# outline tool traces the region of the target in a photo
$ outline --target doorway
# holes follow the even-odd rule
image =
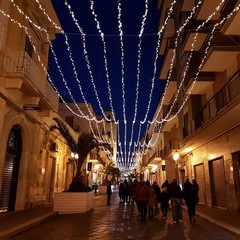
[[[4,165],[3,168],[3,175],[1,192],[0,199],[0,212],[14,211],[15,210],[15,206],[17,189],[19,170],[20,161],[22,152],[22,142],[21,129],[20,125],[14,125],[11,130],[8,137],[7,146]]]
[[[225,173],[224,166],[224,162],[223,158],[219,158],[209,162],[210,183],[212,196],[212,205],[218,207],[226,209],[227,207],[227,201],[226,186]]]

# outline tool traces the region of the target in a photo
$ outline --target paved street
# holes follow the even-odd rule
[[[112,197],[111,206],[106,205],[106,195],[95,195],[95,202],[93,211],[81,214],[65,215],[60,215],[54,216],[48,220],[34,227],[11,238],[14,240],[28,240],[32,239],[36,240],[40,239],[49,240],[75,240],[79,239],[83,240],[88,239],[102,239],[106,240],[129,239],[191,239],[197,240],[208,239],[219,239],[229,240],[240,239],[237,236],[199,217],[198,216],[196,224],[188,221],[187,212],[184,210],[184,222],[175,224],[172,223],[171,214],[171,210],[169,211],[168,218],[165,222],[161,220],[161,213],[150,220],[148,218],[146,222],[141,222],[136,206],[120,204],[116,193],[114,193]]]

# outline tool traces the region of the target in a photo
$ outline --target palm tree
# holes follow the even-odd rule
[[[109,181],[108,178],[110,175],[114,181],[116,177],[117,179],[120,178],[121,174],[120,170],[118,169],[120,168],[115,167],[115,165],[111,162],[110,162],[104,166],[105,168],[105,173],[106,175],[102,185],[107,185]]]
[[[60,131],[59,132],[63,137],[66,141],[72,152],[74,152],[78,153],[77,169],[76,174],[73,179],[68,190],[68,191],[75,192],[79,192],[88,191],[90,190],[83,181],[82,177],[81,176],[81,169],[84,162],[87,156],[91,151],[92,150],[96,148],[99,149],[99,147],[103,147],[107,149],[112,153],[112,148],[110,144],[106,143],[100,142],[94,137],[92,133],[81,133],[76,141],[70,133],[65,123],[64,123],[58,118],[53,118],[53,119],[57,124],[58,125],[53,125],[50,127],[50,131],[56,130]]]

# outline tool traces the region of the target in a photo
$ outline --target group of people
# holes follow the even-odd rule
[[[170,185],[170,191],[172,210],[173,221],[174,223],[178,222],[182,222],[182,212],[183,198],[187,207],[189,219],[191,221],[196,221],[195,216],[196,206],[198,203],[199,199],[198,194],[199,190],[199,186],[195,179],[192,180],[192,184],[187,178],[183,186],[183,191],[178,184],[176,179],[174,179]]]
[[[161,209],[163,214],[163,219],[166,219],[167,215],[167,211],[169,206],[169,196],[167,186],[166,184],[167,182],[162,185],[162,191],[155,180],[152,186],[149,181],[142,181],[138,182],[136,179],[133,181],[125,179],[119,183],[119,195],[120,203],[132,203],[132,204],[136,203],[142,219],[145,222],[148,211],[149,218],[153,218],[153,216],[159,212],[159,204],[161,205]]]
[[[119,187],[119,195],[120,203],[136,203],[141,216],[142,221],[146,221],[147,213],[149,218],[153,218],[154,215],[159,213],[159,206],[162,213],[162,218],[163,220],[167,219],[167,215],[169,207],[169,203],[171,203],[172,209],[172,217],[174,223],[178,222],[182,222],[182,211],[183,199],[188,209],[189,221],[196,221],[195,214],[196,206],[199,200],[198,194],[199,186],[195,179],[192,180],[192,184],[187,178],[183,186],[183,191],[175,178],[170,184],[167,179],[160,187],[155,180],[151,186],[150,181],[142,181],[138,182],[137,180],[131,181],[132,180],[127,181],[126,179],[120,182]]]

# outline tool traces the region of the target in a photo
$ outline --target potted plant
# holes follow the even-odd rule
[[[54,210],[60,213],[72,213],[85,212],[93,208],[93,192],[91,188],[87,186],[82,177],[81,172],[82,167],[88,155],[93,149],[97,148],[102,147],[106,148],[112,152],[112,148],[110,144],[98,141],[93,135],[92,133],[81,133],[78,137],[77,142],[70,133],[65,123],[64,123],[58,118],[53,118],[57,125],[52,125],[49,131],[58,130],[63,137],[66,141],[72,152],[76,152],[79,156],[76,162],[76,173],[72,180],[71,184],[67,190],[63,192],[54,194]]]

